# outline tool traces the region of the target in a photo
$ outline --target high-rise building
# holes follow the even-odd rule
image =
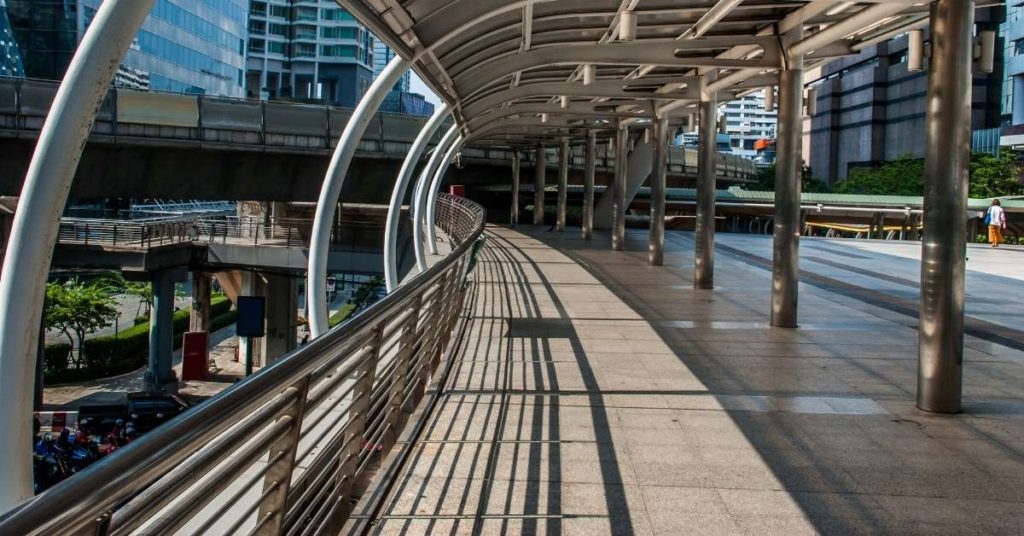
[[[719,108],[719,113],[725,116],[725,133],[730,136],[730,144],[733,154],[753,159],[757,156],[756,143],[760,140],[771,140],[775,139],[776,123],[776,111],[766,112],[765,107],[765,94],[762,90],[728,102]]]
[[[245,0],[157,0],[122,62],[115,83],[132,87],[177,92],[220,95],[236,97],[244,96],[245,34],[247,16]],[[78,44],[103,0],[8,0],[8,14],[24,61],[27,77],[61,79]]]
[[[373,72],[375,78],[380,75],[388,64],[396,55],[396,54],[389,46],[379,39],[374,36],[373,53]],[[410,92],[411,70],[407,70],[396,84],[394,89],[403,92]]]
[[[873,165],[905,155],[924,158],[924,125],[926,112],[927,70],[908,71],[907,58],[908,39],[905,35],[864,48],[859,54],[834,61],[821,68],[817,79],[805,78],[806,84],[816,90],[816,111],[811,120],[808,162],[815,177],[830,183],[847,177],[850,168]],[[972,131],[983,131],[999,127],[1002,113],[1003,61],[1003,46],[997,43],[994,73],[975,72],[973,79],[972,104]],[[976,20],[977,30],[997,30],[1005,17],[1004,7],[978,9]]]
[[[25,74],[19,48],[15,40],[13,31],[7,17],[5,0],[0,0],[0,77],[10,77],[23,78]]]
[[[266,99],[282,99],[317,100],[336,105],[353,106],[368,88],[373,78],[372,58],[373,42],[371,34],[334,0],[252,0],[249,7],[249,27],[247,73],[248,96]]]
[[[1024,144],[1024,2],[1017,0],[1006,3],[1006,20],[1001,29],[1006,60],[1001,102],[1003,131],[1002,145],[1020,146]]]

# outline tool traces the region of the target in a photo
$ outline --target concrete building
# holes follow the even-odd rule
[[[322,101],[332,105],[352,106],[369,86],[373,78],[373,40],[371,34],[346,11],[342,9],[332,0],[317,0],[298,2],[287,0],[255,0],[250,3],[247,72],[247,95],[264,99],[306,99]]]
[[[758,156],[755,145],[758,140],[775,140],[776,111],[765,112],[765,98],[764,91],[758,91],[736,100],[730,101],[721,106],[719,113],[725,116],[726,126],[725,133],[730,136],[730,147],[733,154],[753,159]]]
[[[124,58],[115,81],[117,85],[153,90],[243,97],[246,11],[243,0],[157,0],[153,8]],[[103,0],[9,0],[7,8],[16,39],[21,50],[27,76],[35,78],[61,79],[78,44]]]
[[[822,68],[817,79],[806,78],[806,87],[815,88],[817,109],[811,120],[809,163],[816,177],[830,184],[846,177],[850,169],[859,166],[870,166],[905,155],[924,157],[927,70],[912,72],[907,69],[907,36],[903,35],[891,40],[865,47],[860,54],[839,59]],[[975,71],[973,79],[972,102],[972,132],[999,127],[1002,112],[1003,50],[997,43],[994,73],[986,74]],[[1004,8],[978,9],[976,25],[978,30],[997,30],[1005,17]]]

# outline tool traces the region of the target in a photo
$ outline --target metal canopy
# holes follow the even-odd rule
[[[789,55],[803,55],[809,68],[927,23],[927,4],[917,0],[835,1],[699,0],[337,0],[407,60],[413,60],[414,69],[451,108],[465,140],[529,143],[560,137],[584,138],[589,128],[614,128],[620,121],[691,113],[701,96],[716,93],[720,103],[777,82],[775,72],[784,66]],[[803,28],[803,39],[791,43],[782,37],[795,28]],[[978,2],[979,7],[999,2]]]

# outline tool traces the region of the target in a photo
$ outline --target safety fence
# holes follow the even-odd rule
[[[308,247],[313,221],[306,219],[239,217],[178,217],[140,220],[65,218],[61,221],[58,234],[58,243],[77,245],[93,245],[133,249],[146,249],[164,245],[182,243],[218,243],[259,246],[273,246],[303,248]],[[364,241],[369,234],[358,231],[384,229],[380,223],[373,221],[344,220],[332,228],[331,243],[335,245],[347,245],[354,249],[360,248],[359,241]],[[379,243],[361,244],[369,249],[381,247]],[[375,232],[372,236],[383,235]]]
[[[423,396],[458,321],[468,288],[467,276],[484,224],[484,210],[477,204],[443,195],[438,202],[439,224],[453,239],[451,254],[353,318],[82,472],[36,497],[0,518],[0,534],[277,534],[300,535],[337,533],[350,513],[354,488],[368,476],[369,471],[392,447],[409,413]]]

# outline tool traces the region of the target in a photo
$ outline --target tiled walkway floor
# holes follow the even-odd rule
[[[693,240],[690,234],[669,232],[665,268],[646,266],[646,233],[630,231],[627,252],[611,252],[605,235],[583,243],[574,228],[562,236],[539,228],[491,228],[477,272],[470,333],[438,406],[387,503],[377,527],[383,534],[811,534],[1004,534],[1024,532],[1024,337],[1019,331],[1024,301],[1024,252],[973,250],[967,309],[972,314],[965,362],[965,413],[953,417],[924,414],[913,407],[916,376],[916,245],[807,240],[802,245],[801,329],[784,330],[768,328],[770,237],[719,235],[715,291],[693,291],[691,281]]]

